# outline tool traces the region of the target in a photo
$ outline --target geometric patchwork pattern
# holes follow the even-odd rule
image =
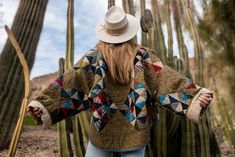
[[[185,90],[183,92],[173,93],[167,94],[160,96],[159,100],[160,104],[159,105],[166,108],[167,109],[180,115],[185,116],[186,114],[187,109],[190,103],[192,96],[189,94],[191,90],[198,88],[199,87],[190,80],[191,79],[185,78],[184,77],[185,85]]]
[[[143,66],[150,65],[152,67],[155,72],[160,72],[163,67],[164,67],[162,63],[163,62],[158,61],[160,62],[154,62],[153,64],[149,56],[149,53],[143,49],[139,49],[139,51],[138,51],[134,60],[134,64],[136,69],[139,70],[141,70],[145,67]]]
[[[119,110],[128,121],[134,126],[136,126],[136,124],[143,123],[145,123],[147,118],[147,108],[146,110],[147,93],[145,87],[140,83],[136,81],[135,80],[135,84],[134,88],[131,88],[127,98],[123,105]]]
[[[109,121],[112,115],[116,113],[117,111],[122,113],[122,114],[132,125],[137,127],[142,124],[146,122],[147,118],[147,110],[146,106],[147,96],[147,92],[144,86],[133,77],[133,85],[130,89],[130,91],[127,97],[122,106],[118,109],[111,99],[109,95],[105,86],[104,79],[107,70],[107,66],[105,62],[101,56],[97,57],[98,61],[98,65],[96,65],[95,78],[99,78],[97,79],[91,91],[92,106],[93,118],[93,122],[98,132],[102,130]],[[141,49],[137,53],[134,60],[134,64],[135,70],[140,71],[138,70],[143,70],[145,65],[151,65],[155,72],[159,72],[164,66],[159,62],[152,63],[147,52]]]
[[[102,130],[107,124],[110,120],[113,114],[120,112],[133,126],[137,127],[141,125],[146,122],[147,118],[147,110],[146,105],[153,100],[148,100],[147,91],[143,84],[140,83],[140,81],[136,80],[134,74],[133,76],[130,90],[128,95],[122,106],[118,109],[116,105],[113,102],[105,86],[104,79],[106,73],[108,68],[104,60],[101,55],[93,50],[90,50],[86,55],[81,63],[80,67],[73,67],[73,69],[77,71],[83,70],[84,72],[91,71],[94,73],[95,79],[93,86],[90,92],[89,96],[82,92],[74,88],[66,89],[63,88],[63,82],[64,76],[62,75],[52,84],[50,86],[61,89],[61,94],[60,92],[62,102],[60,110],[65,118],[70,117],[83,110],[91,108],[93,117],[93,122],[98,132]],[[191,82],[187,79],[185,85],[186,89],[184,92],[167,94],[160,96],[159,105],[163,106],[168,109],[178,114],[185,115],[186,110],[189,104],[190,98],[189,94],[187,94],[189,90],[196,88],[196,85]],[[148,53],[144,49],[139,49],[134,60],[134,64],[135,72],[138,71],[143,70],[145,66],[151,66],[155,72],[159,72],[163,67],[162,62],[156,62],[152,63]]]
[[[64,119],[65,118],[70,117],[74,115],[83,110],[89,109],[91,106],[91,102],[87,95],[83,92],[79,91],[78,89],[72,88],[68,88],[64,89],[63,85],[64,79],[64,75],[62,75],[56,79],[55,82],[50,85],[51,88],[60,88],[60,98],[62,102],[60,107],[60,111],[62,114]],[[80,67],[73,66],[73,70],[76,70],[78,73],[80,70],[84,70],[86,72],[90,70],[94,72],[95,72],[96,63],[96,59],[95,59],[98,54],[92,50],[88,52],[84,58],[82,64],[78,66],[82,66]]]
[[[73,68],[79,72],[80,69],[85,70],[83,71],[88,72],[90,70],[94,73],[95,73],[96,67],[96,59],[99,54],[94,51],[95,50],[91,50],[88,52],[87,53],[83,60],[81,65],[77,65],[82,67],[78,67],[74,66]]]
[[[161,95],[159,99],[160,104],[159,105],[177,114],[185,116],[188,106],[190,102],[191,97],[186,90],[185,91],[177,93],[173,93],[169,94]]]
[[[138,80],[133,81],[134,86],[131,88],[129,93],[127,97],[122,106],[118,109],[114,103],[112,101],[109,95],[105,86],[104,80],[105,74],[107,70],[107,66],[105,62],[101,56],[99,59],[98,57],[98,65],[96,66],[95,75],[96,78],[99,78],[93,87],[91,91],[91,99],[93,100],[92,105],[93,118],[93,122],[97,130],[97,131],[101,131],[109,121],[112,115],[118,111],[119,112],[134,126],[137,126],[138,124],[145,123],[147,119],[147,110],[146,105],[147,97],[147,93],[145,88],[142,84],[138,82]],[[138,51],[134,61],[135,67],[137,70],[141,70],[143,67],[143,57],[141,53],[139,52]],[[139,68],[138,66],[139,63]]]
[[[82,92],[77,91],[79,90],[75,90],[74,89],[73,94],[71,97],[62,87],[61,89],[61,93],[62,103],[60,109],[62,113],[64,118],[67,118],[72,116],[78,113],[83,110],[89,109],[91,105],[91,104],[89,100],[87,95]]]
[[[200,86],[198,86],[192,82],[193,81],[185,77],[184,80],[185,78],[185,88],[188,90],[195,89],[199,87]]]
[[[98,64],[96,67],[95,73],[95,77],[96,77],[100,78],[94,86],[91,91],[91,99],[93,100],[92,104],[93,122],[98,132],[100,131],[106,126],[110,119],[112,115],[113,114],[117,111],[117,107],[116,106],[112,101],[109,95],[106,91],[107,91],[104,84],[103,79],[107,70],[107,66],[104,62],[102,58],[98,58]]]
[[[111,117],[111,114],[114,114],[117,110],[116,106],[112,103],[110,97],[104,91],[100,91],[97,96],[93,99],[92,109],[93,117],[93,122],[97,130],[97,131],[101,131],[109,121]]]
[[[52,88],[60,88],[60,98],[62,102],[60,107],[60,111],[62,114],[64,119],[72,116],[83,110],[90,108],[91,104],[89,100],[87,95],[80,91],[74,88],[64,89],[63,86],[63,75],[60,76],[60,77],[55,80],[56,81],[49,86]]]

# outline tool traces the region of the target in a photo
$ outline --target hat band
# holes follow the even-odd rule
[[[118,36],[121,35],[127,31],[128,24],[128,22],[125,26],[119,29],[112,30],[107,28],[105,28],[105,31],[109,34],[114,36]]]

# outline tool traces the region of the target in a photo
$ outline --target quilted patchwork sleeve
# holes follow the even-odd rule
[[[89,51],[78,63],[74,65],[74,67],[69,70],[59,77],[51,84],[34,100],[42,104],[48,112],[50,116],[52,124],[69,117],[73,116],[81,111],[89,109],[91,107],[91,103],[88,97],[88,94],[93,84],[94,79],[94,75],[96,67],[96,58],[98,54],[93,51]]]
[[[200,94],[204,92],[211,93],[211,92],[204,88],[202,88],[192,82],[190,79],[186,78],[176,71],[167,66],[163,65],[157,57],[151,53],[149,53],[149,58],[146,65],[145,76],[146,82],[152,94],[154,95],[156,103],[154,103],[159,105],[159,106],[179,115],[186,116],[190,119],[195,122],[199,122],[201,108],[199,104],[198,98]]]

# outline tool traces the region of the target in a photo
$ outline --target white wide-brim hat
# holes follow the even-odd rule
[[[100,22],[98,24],[96,28],[96,33],[99,39],[104,42],[109,43],[117,44],[118,43],[122,43],[127,41],[133,38],[137,33],[139,28],[139,24],[137,18],[129,14],[126,14],[121,8],[117,6],[112,6],[105,15],[104,19]]]

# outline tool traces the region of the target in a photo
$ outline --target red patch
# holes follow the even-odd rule
[[[134,84],[135,86],[139,83],[138,82],[137,80],[134,80]]]
[[[56,82],[61,86],[63,86],[63,79],[59,78],[58,78],[54,81]]]
[[[92,105],[92,111],[93,113],[96,109],[94,105]]]
[[[102,104],[106,102],[106,94],[104,92],[100,92],[98,95],[98,97],[101,101]]]
[[[108,122],[109,121],[108,118],[104,117],[103,119],[102,117],[102,123],[106,125]]]
[[[68,114],[70,109],[68,108],[62,108],[62,112],[65,118]]]
[[[130,109],[130,110],[133,114],[134,110],[134,107],[136,106],[132,106]]]
[[[188,89],[192,89],[196,88],[196,85],[192,83],[193,84],[191,84],[186,88]]]
[[[99,116],[102,116],[103,111],[101,110],[103,109],[97,109],[97,112]]]
[[[62,97],[61,99],[62,103],[64,103],[68,101],[68,98],[66,98]]]
[[[163,68],[156,65],[152,64],[152,66],[155,72],[158,72]]]

